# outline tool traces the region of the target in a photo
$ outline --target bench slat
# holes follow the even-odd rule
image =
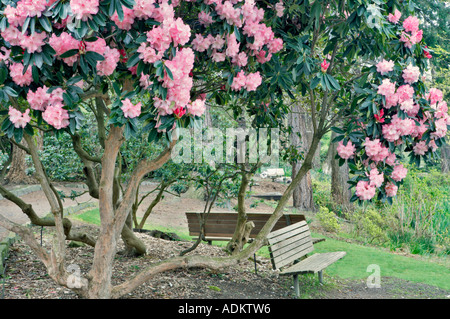
[[[294,230],[298,228],[305,227],[305,224],[307,228],[307,224],[306,221],[301,221],[294,224],[290,225],[278,230],[272,232],[268,234],[267,239],[271,239]]]
[[[307,258],[301,262],[293,265],[290,267],[282,271],[280,274],[285,275],[289,275],[301,273],[316,273],[326,268],[333,263],[344,257],[346,254],[346,252],[332,252],[328,253],[321,253],[315,254]]]

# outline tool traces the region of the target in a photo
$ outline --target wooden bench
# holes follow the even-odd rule
[[[279,275],[293,275],[295,293],[299,297],[299,286],[298,275],[306,273],[318,273],[320,283],[323,283],[323,270],[346,255],[346,252],[317,253],[305,258],[306,255],[314,250],[313,242],[308,224],[304,220],[271,232],[267,237],[268,245],[273,269],[281,271]]]
[[[238,212],[210,212],[207,218],[205,228],[204,240],[211,244],[212,241],[229,241],[234,234],[237,223]],[[249,237],[254,239],[272,214],[270,213],[257,213],[249,212],[247,214],[248,218],[247,222],[252,221],[255,225]],[[198,237],[200,233],[200,222],[203,213],[197,212],[186,212],[187,222],[188,220],[189,235],[193,237]],[[277,222],[273,229],[276,230],[286,226],[300,222],[305,220],[305,215],[300,214],[285,213]]]

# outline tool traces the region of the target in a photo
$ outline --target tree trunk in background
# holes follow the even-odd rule
[[[289,124],[292,128],[292,132],[290,137],[291,145],[295,146],[298,149],[307,152],[309,148],[310,142],[312,135],[312,129],[308,127],[308,120],[307,113],[303,111],[299,105],[294,105],[289,116]],[[293,206],[303,211],[314,210],[311,174],[309,170],[306,175],[293,191]],[[292,179],[294,179],[303,162],[299,161],[291,163],[292,167]],[[301,133],[299,137],[297,133]]]
[[[450,173],[450,145],[446,143],[441,147],[441,169],[442,173]]]
[[[27,175],[26,172],[27,167],[25,159],[26,153],[25,151],[13,144],[12,145],[12,158],[9,170],[5,178],[6,182],[10,184],[31,184],[36,182],[33,177]]]
[[[330,162],[331,170],[331,193],[333,201],[338,205],[342,205],[346,207],[350,206],[351,191],[348,188],[349,186],[347,182],[349,179],[349,170],[347,161],[341,166],[339,166],[339,160],[336,160],[335,157],[337,153],[336,149],[337,147],[337,143],[331,143],[330,141],[330,146],[328,156],[327,156]],[[336,137],[336,133],[332,131],[331,140],[332,140]]]

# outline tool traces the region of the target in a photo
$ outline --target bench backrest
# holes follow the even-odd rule
[[[205,236],[210,237],[232,237],[236,227],[238,214],[235,212],[210,212],[207,219],[205,229]],[[251,212],[247,213],[248,221],[253,221],[255,225],[250,235],[251,238],[255,238],[272,214],[270,213],[254,213]],[[187,222],[188,220],[189,236],[198,236],[200,233],[200,217],[202,213],[196,212],[186,212]],[[305,220],[305,216],[300,214],[291,214],[287,213],[279,219],[273,229],[276,230],[289,225]]]
[[[269,233],[267,237],[269,250],[271,258],[273,269],[278,269],[289,264],[313,251],[313,243],[309,227],[306,221],[301,221],[297,223]]]

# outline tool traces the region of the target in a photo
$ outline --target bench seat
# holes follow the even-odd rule
[[[279,270],[281,275],[292,275],[294,280],[294,287],[297,297],[300,293],[299,286],[298,275],[308,273],[318,273],[319,277],[319,282],[323,283],[323,270],[332,264],[343,258],[347,252],[336,252],[318,253],[308,256],[308,254],[313,252],[314,248],[314,241],[306,221],[299,222],[282,228],[269,233],[267,237],[269,250],[272,264],[274,270]]]

